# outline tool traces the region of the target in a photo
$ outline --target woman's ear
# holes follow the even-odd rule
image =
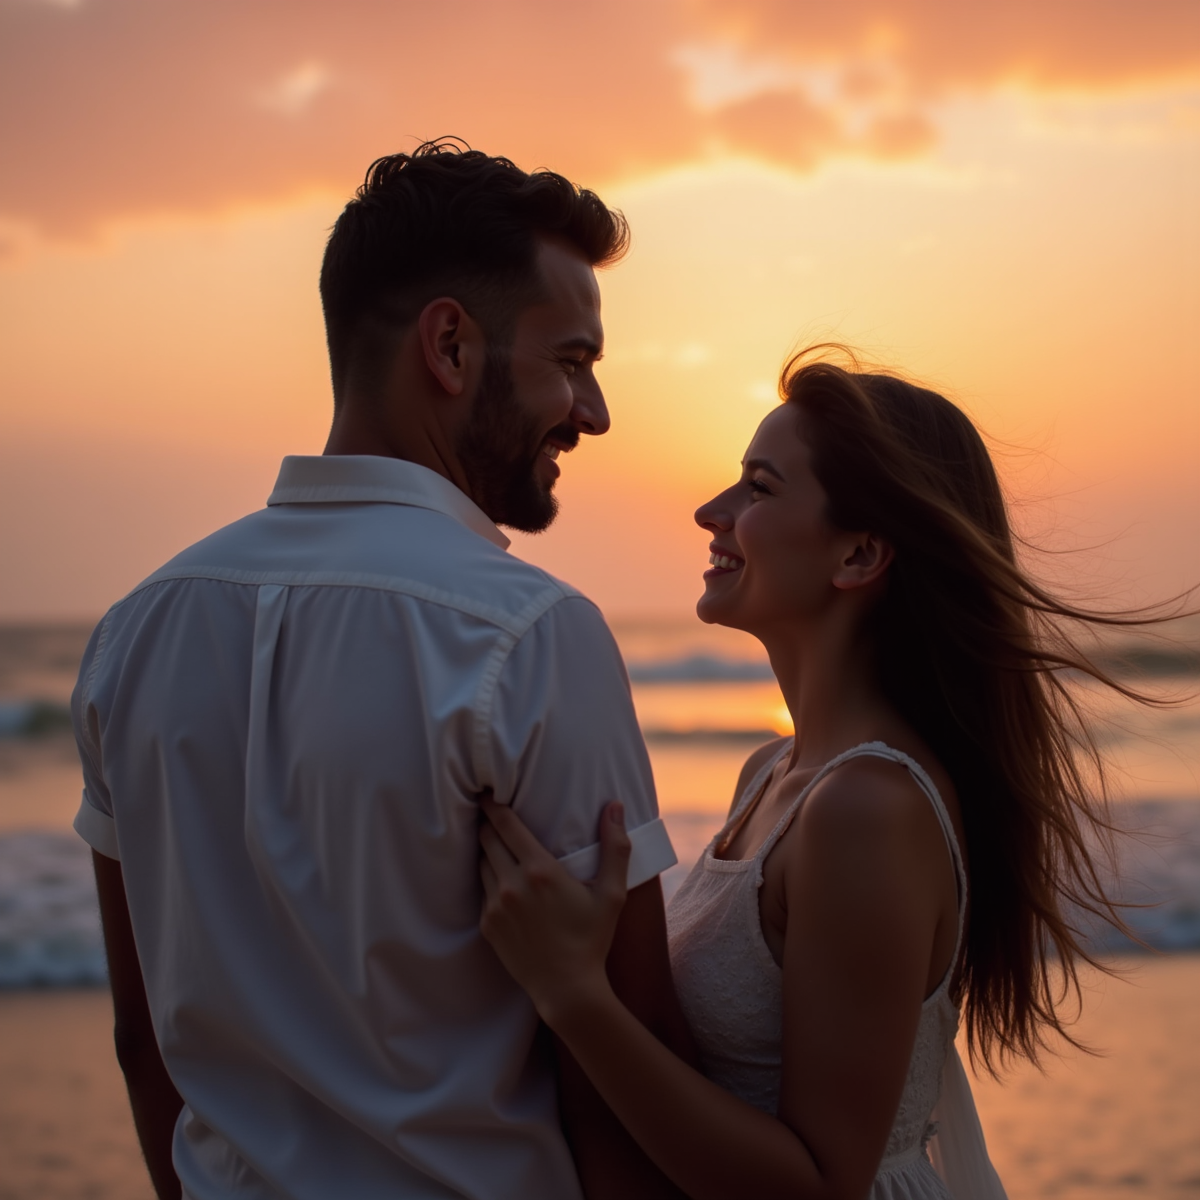
[[[883,577],[894,558],[894,548],[875,534],[868,532],[850,535],[845,550],[831,581],[834,587],[845,590],[849,590],[869,586]]]
[[[484,350],[484,340],[480,327],[457,300],[448,296],[429,301],[418,317],[417,333],[425,365],[441,388],[450,396],[460,397],[469,390],[469,384],[482,366]]]

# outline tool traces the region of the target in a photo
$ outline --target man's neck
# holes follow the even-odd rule
[[[383,428],[376,422],[363,419],[360,406],[344,404],[335,416],[323,453],[327,456],[359,455],[395,458],[415,463],[443,476],[471,498],[475,498],[444,431],[437,427],[415,422],[412,428]]]

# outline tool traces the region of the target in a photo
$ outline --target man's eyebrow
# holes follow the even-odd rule
[[[743,466],[746,471],[761,470],[771,475],[781,482],[787,482],[782,474],[769,460],[761,458],[755,458],[743,461]]]
[[[561,351],[576,350],[583,350],[589,357],[596,358],[601,357],[603,350],[602,345],[586,335],[582,335],[564,340],[556,345],[556,349]]]

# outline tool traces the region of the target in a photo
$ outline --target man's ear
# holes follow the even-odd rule
[[[894,548],[875,534],[867,532],[851,535],[844,554],[835,571],[831,583],[839,589],[848,590],[869,586],[883,577],[894,558]]]
[[[426,366],[441,387],[448,395],[457,397],[464,394],[481,367],[485,348],[482,330],[457,299],[442,297],[429,302],[420,313],[417,323],[417,333]]]

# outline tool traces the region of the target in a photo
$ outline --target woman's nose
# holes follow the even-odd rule
[[[732,507],[728,502],[729,492],[723,492],[695,510],[694,519],[699,526],[712,532],[727,531],[733,527],[734,517]]]

